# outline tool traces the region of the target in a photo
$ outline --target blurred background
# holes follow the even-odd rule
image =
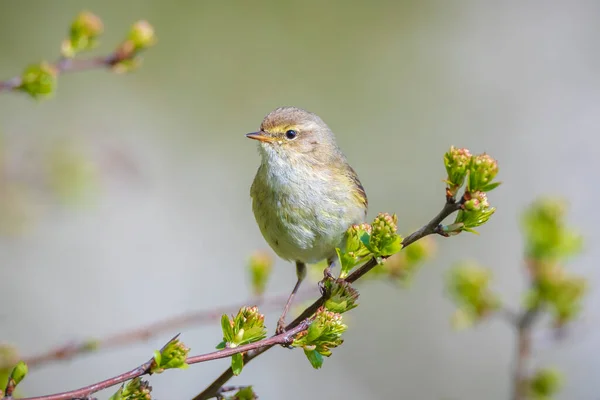
[[[268,248],[254,222],[248,191],[259,162],[256,146],[242,135],[257,129],[264,115],[279,105],[295,105],[316,112],[330,125],[370,196],[370,218],[380,211],[397,212],[400,233],[408,233],[436,215],[444,200],[442,154],[451,145],[470,148],[473,153],[488,152],[499,160],[501,187],[489,195],[498,212],[477,236],[465,234],[450,240],[436,237],[437,257],[420,271],[408,289],[376,281],[361,285],[361,306],[351,313],[345,344],[315,372],[301,353],[278,348],[255,360],[233,384],[253,384],[261,398],[432,399],[509,399],[515,336],[513,329],[500,320],[490,320],[472,330],[454,333],[449,323],[454,307],[444,290],[444,272],[458,260],[475,259],[494,270],[494,285],[509,305],[519,306],[525,285],[518,215],[538,195],[564,196],[569,200],[571,222],[587,237],[586,252],[569,267],[590,278],[591,289],[583,315],[560,342],[542,324],[536,334],[535,365],[555,365],[565,372],[566,384],[560,399],[597,399],[600,344],[596,263],[600,254],[593,244],[600,217],[593,207],[598,197],[600,101],[599,3],[592,2],[392,1],[214,2],[73,1],[47,2],[27,0],[0,4],[0,77],[17,76],[28,63],[55,59],[72,20],[83,9],[101,16],[106,30],[96,54],[110,54],[136,20],[147,19],[155,28],[159,43],[145,54],[143,67],[131,74],[115,75],[103,70],[60,76],[56,97],[39,103],[21,94],[0,95],[0,124],[3,171],[0,204],[0,287],[4,301],[0,311],[0,339],[28,357],[70,340],[101,337],[186,312],[242,302],[250,296],[245,267],[250,252]],[[21,386],[24,395],[42,395],[83,386],[140,364],[173,335],[167,334],[127,348],[96,353],[33,370]],[[229,364],[226,359],[150,378],[156,399],[189,399],[206,386]],[[212,351],[221,338],[219,323],[181,330],[184,342],[197,354]],[[287,294],[295,279],[294,267],[278,259],[267,295]],[[273,330],[278,311],[267,315],[267,325]],[[115,390],[98,394],[103,400]]]

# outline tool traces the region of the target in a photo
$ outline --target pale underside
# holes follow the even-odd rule
[[[335,256],[335,248],[340,246],[344,233],[351,224],[364,222],[366,211],[364,205],[357,201],[347,176],[334,177],[327,168],[316,169],[292,167],[292,163],[279,157],[269,157],[269,153],[266,156],[258,171],[251,189],[252,205],[256,220],[265,239],[278,256],[286,260],[314,263]]]

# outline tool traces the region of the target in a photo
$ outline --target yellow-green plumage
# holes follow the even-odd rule
[[[259,147],[261,163],[251,188],[252,206],[256,220],[265,239],[276,253],[283,259],[306,263],[313,263],[335,256],[335,248],[339,246],[345,232],[350,225],[363,222],[366,216],[367,196],[357,176],[336,144],[334,135],[324,122],[316,115],[295,107],[284,107],[275,110],[266,116],[261,125],[261,130],[250,137],[260,140]],[[291,139],[285,134],[293,130],[297,135]]]

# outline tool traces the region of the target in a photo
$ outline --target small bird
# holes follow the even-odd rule
[[[368,204],[366,193],[356,174],[337,145],[334,134],[321,118],[315,114],[296,107],[280,107],[269,113],[263,120],[259,132],[247,133],[247,137],[259,141],[258,148],[262,159],[250,191],[254,216],[264,238],[278,256],[296,264],[297,281],[289,297],[277,325],[277,333],[285,331],[285,317],[296,293],[306,275],[306,264],[327,260],[328,266],[324,272],[327,276],[335,261],[336,247],[340,247],[345,232],[351,225],[365,222]]]

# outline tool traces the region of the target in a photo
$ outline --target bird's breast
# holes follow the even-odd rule
[[[352,224],[364,221],[365,207],[357,203],[352,192],[352,186],[331,178],[329,171],[320,171],[309,168],[292,168],[288,165],[269,166],[262,164],[258,171],[251,189],[253,211],[261,232],[269,244],[278,255],[285,259],[310,263],[335,255],[335,247],[338,247],[345,231]]]

